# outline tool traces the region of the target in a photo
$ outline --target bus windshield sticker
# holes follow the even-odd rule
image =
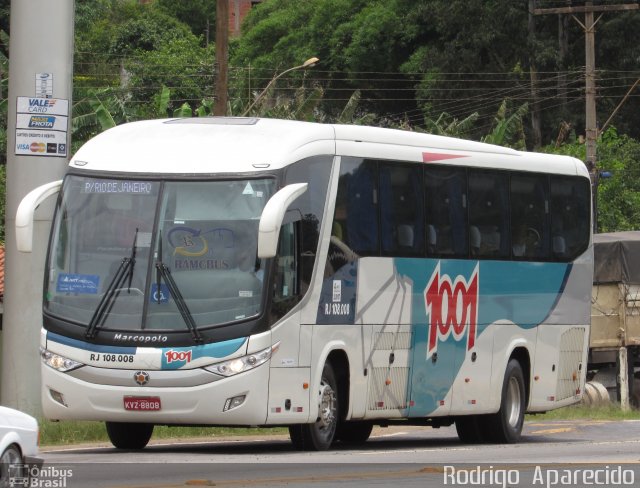
[[[60,293],[96,294],[98,293],[98,291],[100,276],[96,275],[73,274],[61,273],[58,277],[56,288],[56,291]]]
[[[247,182],[243,192],[243,195],[254,195],[254,192],[250,182]]]
[[[168,303],[170,296],[170,292],[168,286],[163,283],[160,286],[160,290],[158,291],[158,283],[152,283],[151,288],[151,295],[150,300],[151,302],[160,304],[164,303]]]
[[[92,181],[85,181],[84,185],[81,190],[81,193],[90,194],[94,193],[101,194],[109,193],[130,194],[140,194],[147,195],[154,194],[157,183],[144,181],[129,181],[125,180],[121,181],[105,180],[94,180]]]

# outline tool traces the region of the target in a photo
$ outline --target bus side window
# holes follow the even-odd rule
[[[484,257],[497,258],[508,258],[511,254],[509,247],[509,210],[508,177],[507,173],[469,170],[469,225],[478,227],[481,237],[479,255]]]
[[[378,219],[376,181],[377,174],[375,161],[365,160],[357,158],[343,158],[341,166],[334,220],[338,225],[334,227],[334,232],[342,234],[341,241],[357,254],[371,255],[378,252]]]
[[[548,177],[544,175],[526,174],[512,174],[510,184],[511,218],[511,251],[514,259],[525,259],[532,260],[548,258],[550,249],[549,214]]]
[[[291,222],[282,225],[280,232],[277,255],[275,258],[273,277],[273,291],[272,320],[277,320],[286,314],[300,300],[299,279],[299,263],[298,240],[300,226],[299,222]]]
[[[415,165],[400,165],[396,163],[380,163],[379,184],[381,224],[381,238],[383,255],[407,256],[424,255],[424,230],[422,172],[422,168]]]
[[[551,206],[550,211],[552,218],[551,222],[553,255],[558,260],[565,261],[577,256],[587,248],[590,234],[590,220],[589,216],[590,208],[590,187],[586,179],[567,176],[551,176]]]
[[[448,256],[467,257],[467,194],[466,174],[464,169],[442,166],[444,167],[429,167],[425,169],[425,210],[427,242],[427,252],[429,256]]]

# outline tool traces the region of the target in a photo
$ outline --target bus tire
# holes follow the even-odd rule
[[[520,363],[515,359],[511,359],[507,365],[504,378],[502,390],[500,410],[495,414],[488,416],[488,421],[483,427],[487,442],[500,443],[517,443],[520,439],[524,420],[524,416],[526,405],[526,396],[524,376]]]
[[[336,438],[343,443],[348,444],[360,444],[366,442],[370,436],[373,429],[373,423],[365,421],[342,421],[337,429]]]
[[[338,387],[335,375],[332,366],[327,362],[323,369],[320,385],[318,392],[318,400],[319,406],[318,417],[315,423],[294,425],[289,427],[289,431],[292,442],[295,448],[299,450],[310,451],[320,451],[329,449],[335,439],[338,421],[339,404]]]
[[[106,421],[106,427],[107,433],[112,444],[119,449],[136,450],[143,449],[148,443],[153,433],[154,425],[142,423],[132,423],[110,422]]]
[[[468,415],[455,418],[455,423],[456,431],[461,442],[471,444],[476,444],[484,442],[485,438],[484,432],[481,426],[482,420],[486,420],[484,416],[474,415]]]

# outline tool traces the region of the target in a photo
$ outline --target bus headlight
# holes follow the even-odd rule
[[[224,376],[232,376],[252,369],[266,362],[277,350],[280,344],[278,343],[274,345],[252,354],[208,366],[205,369],[211,372]]]
[[[40,352],[42,360],[46,365],[60,372],[67,372],[77,368],[83,366],[84,364],[57,354],[51,352],[43,348],[40,348]]]

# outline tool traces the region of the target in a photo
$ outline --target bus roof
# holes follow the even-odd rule
[[[206,117],[202,118],[161,119],[136,122],[121,125],[101,133],[82,146],[70,162],[70,166],[91,170],[127,173],[190,174],[240,173],[282,168],[303,158],[318,155],[338,155],[394,159],[419,162],[459,164],[474,166],[589,175],[583,163],[571,157],[524,152],[489,144],[422,133],[364,126],[336,125],[260,118]]]

